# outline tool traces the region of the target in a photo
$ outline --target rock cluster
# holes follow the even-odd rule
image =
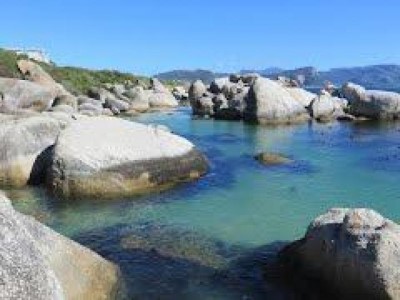
[[[12,207],[10,201],[0,192],[0,270],[1,278],[0,299],[36,299],[40,300],[69,299],[115,299],[121,291],[120,273],[118,268],[95,253],[60,235],[29,217],[16,212]]]
[[[400,94],[392,92],[378,91],[367,91],[363,87],[350,83],[345,84],[340,90],[328,83],[321,91],[319,95],[314,94],[302,88],[297,81],[282,77],[275,80],[264,78],[257,74],[248,74],[246,75],[235,75],[216,79],[208,86],[199,80],[192,83],[189,92],[189,99],[194,115],[212,117],[216,119],[233,120],[242,120],[262,124],[285,124],[302,122],[312,118],[320,122],[328,122],[334,120],[348,120],[368,119],[389,120],[398,119],[400,115]]]
[[[173,108],[179,105],[176,97],[184,98],[184,93],[178,88],[173,95],[159,80],[153,78],[150,82],[150,87],[146,89],[139,85],[125,84],[106,84],[102,87],[95,87],[91,88],[87,95],[74,96],[65,89],[62,85],[58,83],[39,65],[33,61],[25,60],[19,60],[18,67],[25,80],[5,78],[0,78],[0,112],[7,113],[18,113],[22,110],[49,111],[63,112],[71,114],[77,112],[81,114],[89,116],[109,115],[116,115],[127,112],[131,114],[143,112],[153,109]]]
[[[199,116],[209,116],[217,119],[234,120],[246,120],[244,121],[265,124],[271,124],[294,123],[305,121],[310,118],[310,112],[315,110],[315,114],[311,113],[311,116],[315,115],[317,120],[323,117],[333,119],[345,113],[339,109],[344,101],[324,94],[322,103],[318,100],[318,96],[301,88],[299,82],[281,77],[276,80],[264,78],[257,74],[246,74],[244,75],[232,75],[228,77],[215,79],[209,87],[205,86],[200,80],[193,82],[189,90],[189,99],[193,110],[193,114]],[[332,109],[320,106],[325,105],[335,107]]]
[[[90,116],[109,115],[117,115],[121,113],[127,113],[132,114],[145,112],[154,109],[176,108],[179,104],[174,95],[157,79],[152,79],[150,83],[150,88],[146,89],[140,85],[134,86],[129,84],[125,85],[121,84],[109,84],[102,87],[94,87],[89,91],[88,96],[82,96],[78,98],[79,108],[79,112]]]
[[[332,293],[338,294],[340,299],[400,299],[400,226],[374,211],[366,209],[331,209],[325,214],[315,219],[310,225],[304,238],[284,248],[280,254],[282,260],[292,274],[304,277],[324,287]]]
[[[2,115],[2,126],[0,126],[0,137],[2,141],[0,148],[0,186],[11,187],[22,187],[28,184],[37,184],[46,183],[50,191],[63,198],[73,199],[86,198],[110,198],[128,196],[170,186],[175,183],[197,179],[206,172],[208,164],[204,156],[187,140],[171,133],[160,126],[145,125],[117,118],[102,117],[91,117],[52,112],[24,116]]]

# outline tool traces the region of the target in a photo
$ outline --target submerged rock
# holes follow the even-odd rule
[[[84,198],[111,198],[129,196],[159,188],[163,188],[177,182],[192,180],[200,177],[207,169],[207,162],[205,158],[190,142],[185,139],[157,128],[119,119],[104,117],[98,117],[74,122],[60,134],[54,149],[54,160],[48,175],[48,188],[57,195],[67,199]]]
[[[294,161],[282,155],[277,153],[273,153],[263,152],[264,153],[260,153],[255,156],[255,159],[261,163],[267,166],[277,165],[288,164]]]
[[[43,300],[66,299],[114,299],[120,291],[119,269],[114,265],[90,250],[60,235],[31,218],[16,212],[12,207],[10,202],[4,195],[0,193],[0,258],[0,270],[1,278],[0,299],[28,299]]]
[[[261,124],[274,124],[295,123],[305,121],[309,119],[309,116],[305,108],[297,101],[296,101],[286,89],[276,82],[265,78],[258,78],[251,87],[248,95],[246,98],[246,107],[244,113],[244,120],[251,122],[255,122]]]
[[[309,227],[305,236],[302,240],[295,242],[284,249],[281,253],[282,261],[288,266],[290,271],[296,271],[298,275],[303,276],[317,284],[322,284],[330,291],[338,294],[340,299],[400,299],[400,226],[371,210],[365,209],[331,209],[330,211],[314,220]]]

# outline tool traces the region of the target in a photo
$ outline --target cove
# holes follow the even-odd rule
[[[80,201],[61,203],[37,189],[14,190],[8,191],[17,209],[34,216],[57,231],[68,236],[89,247],[120,266],[127,283],[128,297],[136,299],[266,299],[283,299],[296,293],[290,288],[265,279],[265,265],[285,242],[301,237],[312,218],[332,207],[366,207],[374,209],[395,221],[400,221],[400,187],[398,183],[400,168],[400,123],[338,123],[324,124],[312,123],[282,127],[263,127],[234,122],[192,119],[190,110],[183,108],[171,113],[164,112],[141,115],[131,120],[151,124],[167,125],[172,131],[189,139],[207,154],[211,167],[210,172],[197,182],[180,185],[174,189],[131,199],[121,199],[117,201]],[[261,151],[279,152],[289,157],[295,162],[285,166],[264,167],[254,160],[253,155]]]

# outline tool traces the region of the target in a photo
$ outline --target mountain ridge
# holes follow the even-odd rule
[[[240,74],[256,72],[265,77],[271,78],[275,78],[279,76],[283,76],[291,78],[304,80],[305,86],[323,86],[328,81],[336,85],[341,85],[349,81],[362,85],[370,89],[400,90],[400,65],[394,64],[375,64],[375,65],[348,67],[338,67],[323,71],[311,66],[299,68],[291,70],[286,70],[275,67],[258,70],[243,70],[239,72]],[[208,70],[200,69],[198,70],[174,70],[157,74],[153,76],[165,81],[193,81],[199,78],[206,83],[209,83],[216,78],[228,76],[228,73],[219,72],[215,72]]]

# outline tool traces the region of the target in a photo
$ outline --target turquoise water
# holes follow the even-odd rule
[[[282,242],[300,238],[312,219],[331,207],[371,207],[395,221],[400,221],[400,124],[357,123],[309,124],[286,127],[266,127],[247,125],[242,123],[207,120],[192,120],[188,110],[183,109],[173,113],[159,113],[140,115],[135,121],[167,125],[172,131],[188,138],[206,153],[211,165],[210,173],[199,181],[179,186],[169,191],[136,198],[109,202],[79,201],[71,203],[59,203],[38,189],[9,191],[17,209],[33,215],[53,228],[91,248],[120,265],[127,282],[129,297],[137,299],[289,299],[294,291],[263,279],[264,263],[276,253]],[[292,158],[294,163],[286,166],[266,167],[260,165],[252,158],[258,151],[270,151],[282,153]]]

